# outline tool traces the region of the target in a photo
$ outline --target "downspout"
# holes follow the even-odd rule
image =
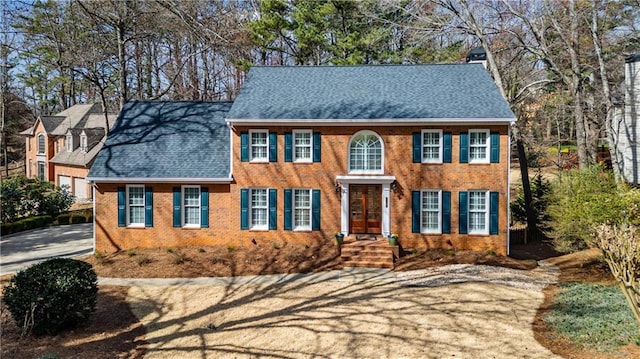
[[[511,216],[510,205],[511,201],[510,190],[511,186],[510,173],[511,147],[512,126],[515,126],[515,122],[509,126],[508,131],[508,147],[507,145],[508,150],[507,165],[507,188],[506,193],[507,203],[506,202],[507,209],[506,228],[507,236],[506,251],[507,257],[510,253],[510,224]]]
[[[93,207],[92,211],[93,215],[93,230],[92,228],[93,236],[93,252],[95,255],[96,251],[96,199],[95,192],[96,186],[95,182],[90,182],[91,186],[92,194],[92,201]]]

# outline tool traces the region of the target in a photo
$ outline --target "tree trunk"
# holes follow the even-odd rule
[[[125,26],[121,21],[116,25],[118,52],[118,62],[120,67],[119,76],[120,94],[119,99],[120,105],[121,110],[128,99],[127,80],[127,69],[125,49],[125,36],[124,32]]]

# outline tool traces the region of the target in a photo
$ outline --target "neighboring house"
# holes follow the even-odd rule
[[[86,105],[75,105],[53,116],[39,116],[33,126],[22,133],[26,138],[26,174],[28,178],[39,178],[43,180],[54,182],[57,186],[67,186],[78,202],[90,200],[92,192],[86,180],[86,176],[92,163],[103,144],[107,134],[104,115],[100,104],[90,104]],[[110,126],[115,120],[115,116],[109,115]]]
[[[508,224],[510,127],[516,118],[481,64],[449,64],[445,65],[310,67],[253,67],[235,102],[130,102],[126,104],[88,176],[95,188],[95,249],[104,253],[125,248],[191,245],[245,245],[275,241],[333,245],[333,234],[340,231],[351,238],[396,235],[404,248],[429,247],[492,250],[500,254],[508,254]]]
[[[640,53],[636,53],[626,58],[625,63],[624,101],[615,109],[614,122],[614,130],[617,134],[616,148],[618,164],[618,168],[625,181],[632,184],[640,185]]]

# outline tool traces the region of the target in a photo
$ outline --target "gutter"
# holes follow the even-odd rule
[[[235,180],[231,175],[230,177],[218,178],[184,178],[180,177],[170,178],[137,177],[116,178],[110,177],[87,177],[86,180],[91,183],[212,183],[229,184]]]
[[[446,123],[450,123],[462,125],[478,125],[479,123],[485,125],[494,125],[515,124],[516,118],[404,118],[400,119],[386,118],[372,119],[368,118],[350,119],[261,119],[257,118],[253,119],[226,118],[226,122],[228,126],[239,125],[245,126],[256,125],[264,126],[266,122],[270,125],[281,125],[302,124],[324,126],[351,126],[355,124],[361,124],[385,126],[412,125],[439,124]]]

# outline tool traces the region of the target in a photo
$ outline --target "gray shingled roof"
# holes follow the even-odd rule
[[[231,106],[231,102],[146,101],[133,101],[127,103],[122,110],[89,172],[88,179],[92,180],[161,179],[227,179],[230,174],[230,155],[229,130],[225,122],[225,116]]]
[[[104,128],[88,128],[84,129],[69,129],[68,132],[80,136],[83,131],[87,137],[87,152],[84,152],[79,145],[73,152],[68,152],[65,147],[53,157],[50,162],[54,163],[86,167],[90,167],[93,161],[100,150],[104,142],[105,134]]]
[[[515,116],[482,65],[478,64],[439,64],[435,65],[406,65],[291,67],[252,67],[228,115],[229,122],[242,122],[242,120],[296,119],[343,119],[347,120],[362,119],[380,119],[401,120],[414,119],[427,120],[432,119],[515,120]]]

